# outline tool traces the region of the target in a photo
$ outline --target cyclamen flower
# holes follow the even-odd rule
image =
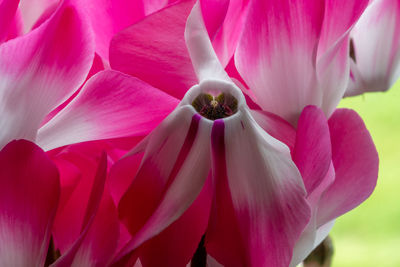
[[[187,93],[178,107],[135,151],[144,150],[143,160],[131,185],[119,205],[120,216],[134,237],[117,258],[119,264],[135,260],[138,255],[144,266],[156,266],[162,263],[175,266],[184,265],[189,261],[201,237],[205,233],[204,243],[206,250],[221,263],[230,266],[243,264],[259,266],[285,266],[298,264],[328,233],[335,218],[355,207],[368,197],[374,188],[377,176],[377,154],[368,132],[360,119],[354,112],[347,110],[338,110],[327,120],[322,111],[315,107],[305,107],[300,117],[292,117],[297,124],[297,130],[282,119],[266,110],[251,111],[251,117],[247,105],[241,106],[241,116],[232,115],[207,124],[208,120],[194,113],[216,113],[210,106],[218,108],[227,104],[217,101],[230,93],[240,103],[236,88],[226,75],[212,49],[197,6],[188,22],[187,44],[200,85],[194,87]],[[118,34],[111,43],[111,66],[145,79],[171,95],[178,97],[182,95],[186,84],[193,80],[192,71],[188,66],[184,45],[177,34],[175,39],[162,36],[157,38],[157,46],[144,47],[140,45],[140,40],[152,40],[152,31],[160,33],[174,25],[178,35],[190,3],[180,3],[157,13]],[[228,184],[218,167],[226,165],[229,159],[240,157],[240,152],[252,154],[246,150],[256,140],[261,144],[252,150],[255,155],[283,155],[290,161],[288,151],[268,149],[269,140],[285,146],[274,138],[284,142],[291,150],[293,160],[299,169],[307,192],[301,199],[306,200],[311,209],[306,224],[292,232],[285,232],[286,219],[282,219],[282,231],[272,231],[283,239],[263,240],[262,227],[269,224],[268,216],[275,213],[264,214],[262,209],[254,208],[266,203],[266,198],[249,200],[260,195],[254,185],[273,180],[273,173],[259,175],[257,182],[253,183],[254,165],[258,163],[279,168],[280,164],[253,160],[249,163],[246,158],[227,168]],[[112,170],[111,176],[126,186],[135,174],[141,154],[129,156],[116,164]],[[336,43],[344,54],[339,52],[337,61],[346,64],[330,65],[326,71],[340,74],[341,82],[345,84],[348,68],[346,42],[349,28],[345,28],[341,41]],[[207,158],[213,163],[208,165],[204,158],[222,142],[214,142],[219,124],[224,126],[222,153]],[[353,24],[365,3],[346,13]],[[255,42],[261,33],[255,32],[242,42]],[[299,204],[299,214],[288,213],[280,218],[300,216],[305,209]],[[150,68],[162,70],[156,78],[150,80]],[[214,172],[205,182],[196,180],[207,175],[209,166]],[[191,102],[198,96],[203,98],[203,107]],[[255,223],[246,225],[250,209]],[[263,189],[271,196],[284,191]],[[234,123],[234,117],[244,121],[244,128]],[[279,83],[287,81],[288,77],[273,77]],[[338,100],[335,96],[327,106],[332,108]],[[287,243],[285,247],[273,247],[274,242]],[[250,48],[247,57],[258,60]],[[265,23],[263,16],[259,16],[256,25]],[[281,109],[292,110],[292,105],[282,105]],[[256,75],[248,70],[239,72],[245,75]],[[242,173],[244,178],[236,181],[236,173]],[[264,224],[259,222],[257,215],[266,218]],[[264,69],[265,73],[272,75],[275,70]],[[239,140],[234,137],[242,132],[246,132]],[[189,176],[190,181],[183,186],[185,176]],[[188,164],[186,160],[194,160],[195,167]],[[304,106],[313,102],[304,98]],[[124,185],[116,193],[121,197]],[[248,181],[238,166],[250,177]],[[260,76],[253,83],[264,81]],[[257,171],[261,172],[267,168],[258,167]],[[168,242],[174,242],[174,247],[168,246]],[[282,93],[280,103],[286,98]],[[256,66],[263,66],[262,59]],[[128,60],[134,60],[135,64],[129,64]],[[247,238],[255,238],[254,244]],[[216,237],[215,226],[220,234]],[[233,107],[228,105],[230,115]],[[207,95],[212,90],[214,97]],[[325,113],[333,112],[326,108]],[[258,123],[267,131],[261,130]],[[219,209],[220,205],[228,208]]]
[[[370,4],[354,27],[351,33],[351,72],[349,85],[346,92],[346,96],[351,96],[374,91],[386,91],[397,81],[400,75],[400,1],[396,0],[373,0]]]
[[[190,232],[187,240],[174,245],[181,249],[182,256],[167,264],[173,266],[187,264],[204,232],[207,251],[219,261],[229,266],[244,265],[268,265],[281,266],[289,264],[293,246],[309,219],[310,210],[305,199],[306,194],[300,174],[291,158],[289,149],[282,143],[270,136],[259,127],[252,117],[241,92],[226,75],[207,41],[204,37],[206,33],[202,29],[199,6],[197,4],[188,20],[188,45],[200,82],[189,90],[178,106],[147,138],[144,157],[135,179],[127,192],[120,201],[119,208],[120,215],[128,229],[134,237],[123,250],[120,255],[138,247],[172,224],[190,228],[186,230]],[[151,259],[145,256],[141,260],[145,265],[148,260],[153,265],[166,261],[158,257]],[[194,222],[183,226],[181,220]],[[261,253],[267,249],[271,251],[267,254]],[[229,221],[232,227],[226,227]]]

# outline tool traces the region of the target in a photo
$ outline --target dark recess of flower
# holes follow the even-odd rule
[[[236,113],[238,106],[238,102],[235,97],[228,93],[222,93],[215,97],[209,94],[205,94],[203,93],[196,97],[192,103],[192,105],[196,110],[199,114],[206,118],[211,120],[215,120],[225,118],[230,116]]]

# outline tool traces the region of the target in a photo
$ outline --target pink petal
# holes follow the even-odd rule
[[[0,48],[0,72],[1,82],[0,87],[1,111],[2,115],[0,125],[3,130],[0,137],[0,147],[13,138],[23,138],[34,140],[36,136],[36,132],[45,116],[49,112],[73,94],[84,80],[90,68],[93,57],[93,44],[88,25],[82,18],[76,8],[66,1],[52,17],[38,28],[26,35],[3,44]]]
[[[79,236],[72,245],[52,266],[93,266],[106,265],[110,261],[117,246],[119,227],[117,217],[116,210],[111,197],[106,193],[103,194],[107,171],[107,161],[106,154],[103,153],[100,160],[96,175],[93,181],[89,197],[85,206],[82,198],[76,198],[71,200],[75,203],[74,207],[79,208],[83,205],[86,209],[81,226],[81,232]],[[67,221],[69,220],[68,215],[70,216],[74,213],[65,213]]]
[[[251,110],[251,114],[256,121],[258,125],[262,127],[268,134],[277,139],[285,144],[289,147],[290,151],[293,151],[296,139],[296,131],[294,127],[286,121],[275,114],[264,111],[258,110]]]
[[[192,204],[200,193],[210,169],[209,154],[209,130],[204,119],[200,119],[199,114],[192,117],[193,111],[188,106],[177,109],[151,134],[141,166],[129,189],[120,202],[119,207],[120,217],[134,237],[117,256],[115,266],[121,266],[130,256],[132,251],[170,226],[172,227],[163,232],[156,243],[165,245],[165,238],[178,232],[182,233],[188,231],[187,226],[183,227],[182,222],[191,222],[190,227],[194,227],[194,234],[198,238],[183,240],[177,245],[177,249],[187,246],[185,254],[174,260],[178,262],[189,261],[194,252],[208,222],[193,225],[193,216],[200,212],[202,218],[208,211],[202,210],[208,206],[202,201],[197,204]],[[193,213],[187,209],[198,205],[200,209]],[[170,225],[178,219],[182,220],[175,226]],[[172,255],[179,255],[179,251],[174,251]],[[205,219],[198,218],[199,222]]]
[[[95,140],[105,139],[129,136],[138,136],[147,134],[170,113],[177,104],[176,99],[152,87],[136,78],[114,71],[103,71],[92,77],[85,85],[76,98],[50,121],[39,130],[37,142],[47,150],[73,143]]]
[[[58,204],[60,191],[59,176],[57,168],[40,148],[28,141],[22,140],[13,141],[4,147],[0,152],[0,207],[1,211],[0,222],[0,266],[43,266],[46,257],[53,221]]]
[[[149,16],[137,23],[115,35],[110,46],[110,64],[112,68],[137,77],[177,98],[182,98],[188,89],[197,82],[186,47],[184,39],[184,30],[187,17],[193,5],[193,1],[181,1]]]
[[[0,3],[0,43],[1,43],[6,40],[12,27],[16,13],[19,2],[19,0],[1,0]]]
[[[317,226],[320,226],[349,211],[357,206],[370,196],[375,186],[378,174],[378,155],[375,147],[370,135],[363,122],[356,112],[346,109],[338,109],[333,114],[329,120],[329,125],[332,144],[332,159],[336,174],[335,181],[328,189],[323,196],[319,205],[318,218]]]
[[[212,133],[213,173],[216,189],[212,212],[208,229],[206,235],[206,248],[210,255],[225,266],[288,266],[291,258],[294,245],[310,218],[310,209],[305,199],[305,193],[299,172],[291,160],[288,148],[277,140],[272,138],[256,125],[246,113],[240,120],[218,120],[214,122]]]
[[[308,194],[311,194],[322,181],[328,171],[331,161],[331,142],[327,120],[322,110],[314,106],[307,106],[303,111],[299,119],[296,135],[296,141],[293,153],[293,159],[301,174]]]
[[[354,81],[352,80],[346,92],[346,95],[355,95],[370,91],[386,91],[393,85],[400,76],[400,4],[398,0],[374,0],[368,7],[355,26],[351,33],[355,55],[356,62],[352,67],[352,71],[360,74]]]
[[[208,179],[201,192],[191,206],[173,223],[169,226],[161,233],[146,243],[140,250],[140,259],[144,266],[185,266],[190,260],[195,252],[202,237],[206,231],[210,212],[211,202],[211,188],[210,179]],[[153,256],[157,254],[157,258]]]
[[[14,18],[9,27],[8,31],[8,35],[6,39],[7,40],[13,39],[23,34],[23,24],[22,17],[21,13],[19,9],[17,9]]]
[[[53,228],[53,237],[56,247],[60,250],[61,254],[65,253],[81,235],[82,227],[91,192],[93,187],[99,162],[95,157],[91,157],[79,152],[66,150],[53,157],[60,167],[60,161],[64,166],[60,171],[65,171],[65,167],[68,162],[70,171],[68,172],[61,173],[61,183],[63,186],[61,189],[61,194],[63,202],[61,202],[55,220]],[[97,183],[98,188],[97,191],[101,193],[101,183]],[[78,181],[74,182],[77,175]],[[98,175],[98,179],[102,178]],[[68,186],[72,184],[73,187]]]
[[[134,1],[120,0],[85,0],[80,3],[87,12],[88,16],[91,20],[96,42],[96,51],[100,56],[106,60],[108,60],[110,42],[112,38],[116,33],[133,24],[143,18],[147,13],[145,9],[150,3],[147,2],[152,2],[152,9],[158,10],[167,4],[162,1],[146,1],[138,0]]]
[[[324,10],[323,2],[318,0],[284,1],[257,1],[250,1],[249,9],[243,32],[235,56],[235,62],[239,72],[256,97],[256,102],[265,110],[276,114],[294,124],[303,109],[307,105],[319,105],[321,96],[317,84],[315,69],[316,53],[316,46],[322,26]]]
[[[368,4],[368,0],[329,0],[325,2],[325,13],[323,26],[321,32],[321,36],[318,47],[317,64],[317,70],[320,87],[323,91],[322,108],[329,117],[332,113],[342,98],[346,89],[349,77],[349,46],[348,42],[349,32],[360,16]]]

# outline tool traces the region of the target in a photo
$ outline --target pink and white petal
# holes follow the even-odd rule
[[[200,3],[196,2],[186,22],[185,35],[186,43],[194,69],[198,79],[200,82],[207,79],[214,79],[218,80],[231,81],[221,64],[214,50],[205,25],[203,20]]]
[[[295,146],[296,138],[296,131],[294,127],[286,121],[280,117],[272,113],[266,111],[258,110],[250,110],[252,116],[260,127],[264,129],[271,136],[287,145],[292,152]]]
[[[58,204],[60,192],[59,175],[56,167],[42,150],[34,144],[25,140],[11,141],[0,152],[0,226],[1,230],[0,235],[0,266],[43,266],[45,261],[51,233],[51,229]]]
[[[294,2],[282,1],[261,1],[257,0],[250,3],[246,21],[244,23],[244,29],[239,42],[235,57],[236,66],[239,72],[256,97],[255,101],[260,105],[262,109],[279,115],[294,125],[301,112],[306,105],[321,105],[321,93],[317,83],[315,68],[317,43],[322,25],[324,12],[324,6],[322,1],[314,0],[303,0]]]
[[[78,88],[84,80],[90,68],[93,58],[93,43],[87,23],[76,8],[66,1],[51,18],[35,30],[24,36],[9,41],[0,46],[0,74],[1,80],[0,85],[1,113],[5,116],[1,116],[0,125],[3,130],[0,137],[0,146],[15,138],[35,139],[37,131],[46,114],[71,96]]]
[[[1,0],[0,3],[0,43],[1,43],[6,40],[9,35],[10,31],[13,26],[14,21],[15,23],[15,19],[17,8],[18,8],[19,0]]]
[[[116,266],[122,265],[130,256],[135,249],[161,232],[179,218],[192,204],[198,196],[203,187],[210,169],[209,150],[210,127],[205,120],[198,115],[193,115],[193,108],[186,106],[178,108],[151,134],[141,166],[129,189],[120,201],[119,208],[120,218],[125,224],[133,236],[132,240],[121,250],[115,259]]]
[[[332,156],[330,134],[327,120],[322,110],[315,106],[306,106],[299,117],[296,135],[296,140],[293,153],[293,160],[301,173],[306,190],[309,196],[323,180],[327,173],[330,165]]]
[[[115,35],[111,42],[110,49],[110,64],[112,68],[139,78],[155,87],[160,89],[177,98],[182,98],[188,89],[197,82],[186,47],[184,37],[184,33],[186,20],[193,5],[193,1],[181,1],[157,12]]]
[[[317,71],[320,87],[323,92],[322,108],[327,116],[330,116],[344,95],[349,79],[349,35],[350,31],[368,4],[368,0],[330,0],[325,2],[325,10],[324,23],[321,32],[321,38],[318,45],[317,66]]]
[[[42,126],[52,119],[52,118],[69,104],[78,94],[81,88],[80,88],[72,95],[65,101],[50,112],[45,118],[42,122],[41,126]],[[95,55],[92,66],[90,70],[86,79],[87,80],[95,74],[100,71],[104,70],[104,65],[102,60],[98,54],[95,54]]]
[[[319,206],[317,222],[318,227],[353,209],[367,199],[373,191],[375,187],[378,175],[378,164],[379,160],[377,152],[371,137],[362,120],[357,113],[352,110],[344,109],[337,109],[328,121],[330,130],[332,145],[332,159],[336,174],[334,182],[326,191],[320,201]]]
[[[103,71],[93,76],[85,85],[77,96],[62,110],[50,121],[41,128],[38,133],[37,142],[47,150],[62,146],[69,144],[87,141],[122,137],[129,136],[137,136],[146,135],[158,125],[175,107],[178,100],[136,78],[114,71]]]
[[[216,185],[215,199],[205,243],[208,253],[224,266],[288,266],[292,256],[292,250],[298,238],[310,219],[310,208],[305,200],[306,195],[300,174],[291,159],[289,149],[283,144],[268,135],[259,127],[245,110],[241,110],[242,114],[239,120],[232,119],[220,120],[215,121],[212,132],[213,174]]]
[[[400,70],[400,2],[397,0],[374,0],[368,7],[355,26],[351,33],[355,53],[356,63],[352,69],[360,73],[360,77],[350,86],[346,92],[348,96],[360,94],[370,91],[385,91],[389,89],[400,76],[400,72],[396,73],[396,68]]]

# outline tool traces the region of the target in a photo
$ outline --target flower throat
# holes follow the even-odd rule
[[[215,97],[210,94],[202,93],[193,100],[192,105],[196,110],[199,114],[206,118],[211,120],[215,120],[225,118],[230,116],[236,113],[238,106],[238,102],[235,97],[228,93],[222,93]]]

